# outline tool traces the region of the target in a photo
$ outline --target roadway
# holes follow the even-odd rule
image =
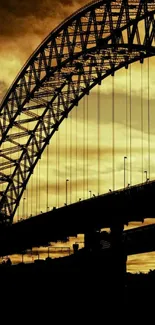
[[[132,221],[137,221],[142,222],[146,218],[155,218],[154,207],[154,203],[155,181],[150,182],[137,185],[127,188],[97,196],[89,199],[77,202],[73,204],[49,211],[14,224],[0,231],[0,255],[7,255],[20,252],[33,247],[45,246],[50,242],[55,242],[59,240],[67,240],[68,237],[75,236],[78,234],[83,234],[88,233],[95,229],[96,230],[110,227],[114,224],[122,223],[125,225]]]

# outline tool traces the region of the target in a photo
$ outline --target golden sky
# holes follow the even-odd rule
[[[70,1],[62,0],[64,1],[54,0],[26,0],[1,0],[0,5],[0,67],[1,65],[0,74],[0,96],[1,98],[25,62],[35,49],[48,34],[63,20],[77,9],[89,1]]]
[[[22,199],[16,218],[23,217],[23,211],[29,215],[38,213],[47,209],[47,203],[50,209],[51,207],[65,204],[66,176],[69,180],[68,187],[68,200],[71,202],[83,197],[83,185],[85,190],[84,197],[89,197],[90,191],[96,195],[98,191],[97,177],[98,173],[97,134],[97,88],[94,88],[88,99],[89,114],[88,117],[88,137],[85,138],[85,150],[88,141],[88,161],[83,162],[83,136],[84,132],[83,119],[83,107],[86,106],[86,100],[82,100],[78,108],[77,125],[78,137],[76,131],[75,109],[61,127],[59,133],[51,142],[49,149],[49,160],[50,164],[48,174],[49,199],[47,200],[46,192],[47,184],[47,178],[46,153],[36,169],[27,191],[24,195],[25,199]],[[5,93],[28,58],[45,37],[63,20],[89,1],[29,0],[1,0],[0,9],[0,101]],[[140,96],[141,92],[140,71],[140,64],[133,64],[132,68],[132,137],[133,141],[132,152],[133,167],[132,176],[132,184],[139,183],[145,179],[144,170],[148,170],[148,148],[147,119],[148,100],[147,83],[147,61],[143,66],[143,88],[144,124],[144,153],[143,170],[142,172],[141,151]],[[100,193],[108,191],[112,186],[112,100],[111,96],[112,86],[112,78],[110,77],[103,82],[100,88],[101,97],[100,104],[101,110],[100,133],[101,144],[100,149]],[[129,70],[126,77],[126,71],[122,70],[117,73],[115,77],[115,151],[116,155],[115,162],[116,173],[115,171],[116,188],[123,188],[124,170],[123,159],[126,154],[126,140],[127,142],[127,154],[129,152],[129,129],[126,130],[126,115],[125,107],[126,103],[126,79],[129,92]],[[151,139],[151,179],[155,179],[155,169],[154,165],[155,157],[155,149],[154,145],[155,137],[155,129],[154,125],[155,113],[153,109],[155,101],[154,83],[155,79],[153,71],[154,65],[154,60],[150,59],[150,85]],[[129,156],[126,163],[126,182],[130,184],[130,175]],[[88,172],[89,181],[85,180],[84,186],[82,176],[84,163],[85,165],[85,177]],[[56,140],[59,145],[59,160],[56,154]],[[140,264],[140,260],[137,256],[133,263],[135,269],[135,263]],[[40,187],[37,193],[42,200],[36,198],[36,190],[40,183]],[[128,120],[129,118],[129,108],[130,100],[128,95]],[[78,168],[76,164],[76,154],[78,154]],[[56,195],[56,188],[59,193],[59,201]],[[59,179],[59,190],[57,189],[56,183]],[[68,146],[66,157],[66,142]],[[128,131],[128,136],[126,139],[126,131]],[[76,153],[76,140],[78,148]],[[75,191],[77,185],[78,191]]]

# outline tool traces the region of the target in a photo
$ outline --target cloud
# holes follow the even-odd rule
[[[32,0],[34,1],[29,0],[25,1],[17,0],[1,0],[0,15],[1,17],[5,17],[5,19],[0,19],[0,24],[1,36],[6,37],[10,37],[14,36],[18,37],[23,34],[32,33],[38,33],[42,35],[46,32],[44,31],[53,27],[55,22],[64,19],[88,1],[81,0],[77,1],[71,0],[44,0],[46,1],[38,0]],[[47,22],[51,23],[47,27]]]
[[[2,98],[25,62],[35,49],[52,30],[67,17],[78,9],[83,5],[87,4],[88,0],[20,0],[1,0],[0,9],[0,41],[1,45],[0,52],[0,100]],[[125,123],[125,97],[126,93],[125,80],[125,70],[121,69],[115,76],[115,107],[116,111],[115,120],[118,126],[116,129],[117,135],[117,176],[117,187],[121,187],[123,183],[123,160],[125,145],[125,129],[123,130]],[[112,78],[108,78],[102,83],[101,90],[101,109],[102,107],[101,119],[106,124],[105,131],[101,133],[104,146],[101,151],[101,156],[105,157],[104,163],[101,161],[104,172],[102,183],[102,189],[107,191],[111,183],[111,142],[111,102]],[[140,65],[134,64],[132,67],[132,110],[133,118],[132,125],[135,128],[132,133],[135,141],[135,146],[132,151],[134,162],[135,182],[140,179],[140,139],[141,133],[139,132],[141,127],[139,119],[140,97]],[[95,165],[96,149],[94,145],[96,138],[96,129],[93,125],[97,120],[97,102],[95,99],[95,93],[97,88],[93,88],[93,95],[89,98],[89,140],[91,145],[89,145],[89,158],[91,161],[89,172],[90,172],[89,187],[93,193],[97,193],[97,161]],[[65,185],[66,173],[64,140],[61,144],[61,154],[60,161],[61,165],[60,172],[60,185],[61,203],[65,202]],[[83,133],[80,131],[84,129],[80,123],[83,118],[82,108],[78,110],[78,118],[79,122],[78,127],[79,134],[78,143],[78,171],[82,170],[83,162],[83,149],[82,145]],[[150,95],[151,121],[155,119],[154,102],[154,69],[151,69],[154,64],[154,59],[150,59]],[[144,131],[147,133],[147,69],[145,63],[143,67]],[[55,199],[56,195],[54,186],[56,167],[54,163],[55,156],[51,161],[51,173],[49,183],[50,201],[52,205],[55,205]],[[45,211],[46,205],[46,187],[45,182],[46,168],[42,168],[42,173],[40,190],[42,199],[40,205],[40,209]],[[32,187],[36,180],[34,175],[33,183],[29,182],[29,196],[31,196],[28,212],[31,213],[31,200],[33,204],[33,212],[34,214],[36,203],[36,198],[35,187]],[[82,197],[82,181],[80,173],[78,172],[78,190],[78,197]],[[135,260],[135,268],[137,271],[137,265],[140,265],[142,261],[142,254],[139,259]],[[21,204],[18,211],[20,216],[22,216],[23,200],[21,200]],[[145,152],[147,147],[147,134],[144,138],[144,146]],[[75,178],[72,184],[73,196],[75,196]],[[75,146],[72,151],[72,159],[75,160]],[[151,139],[151,147],[154,148],[154,135]],[[147,167],[147,153],[144,162],[144,167]],[[144,269],[148,260],[146,255],[144,262]],[[128,72],[128,96],[129,94],[129,69]],[[146,220],[144,224],[151,223],[153,220]],[[129,259],[128,265],[133,262],[133,258]],[[154,162],[154,149],[151,157]],[[131,223],[130,227],[139,225]],[[64,136],[63,124],[61,128],[63,131],[62,136]],[[106,141],[109,142],[110,146],[106,146]],[[129,95],[128,97],[128,111],[129,109]],[[151,131],[155,129],[151,124]],[[46,166],[45,159],[42,164]],[[151,167],[153,171],[153,163]]]
[[[0,75],[0,81],[6,83],[8,89],[18,73],[29,57],[37,47],[50,32],[68,16],[74,12],[84,4],[88,2],[82,0],[76,1],[64,0],[60,1],[52,0],[29,0],[25,1],[17,0],[1,0],[0,11],[0,41],[1,45],[0,52],[0,64],[1,68]],[[4,96],[6,91],[4,89],[0,94],[0,99]]]
[[[9,87],[24,64],[36,48],[50,32],[66,18],[84,5],[89,2],[86,0],[80,0],[76,1],[72,0],[33,0],[35,1],[27,0],[2,0],[0,8],[0,41],[1,45],[0,52],[0,65],[3,69],[0,73],[0,80],[5,82],[7,84],[7,88]],[[135,92],[140,88],[136,83],[137,79],[136,70],[134,67],[133,80],[133,88]],[[117,83],[117,89],[123,91],[124,87],[124,76],[122,75]],[[109,82],[105,87],[105,91],[108,93],[111,91],[110,78],[108,78]],[[150,87],[151,96],[154,96],[153,87],[153,81],[152,79]],[[5,90],[2,95],[2,97],[5,93]]]
[[[140,254],[128,256],[127,267],[127,271],[129,272],[136,273],[138,269],[139,272],[143,272],[147,273],[150,269],[154,269],[155,267],[154,259],[155,255],[155,253],[153,252],[149,252],[151,253]]]

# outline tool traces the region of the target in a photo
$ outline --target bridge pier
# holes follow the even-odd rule
[[[112,224],[110,237],[111,237],[111,273],[112,283],[113,287],[115,287],[119,289],[123,289],[125,285],[126,267],[127,256],[125,246],[125,244],[123,240],[123,236],[124,224],[120,222],[121,223],[116,223]]]
[[[108,239],[110,243],[110,248],[106,251],[102,249],[101,244],[102,237],[100,231],[93,230],[89,233],[85,234],[85,248],[89,255],[91,253],[92,266],[98,273],[103,274],[107,274],[107,280],[111,288],[123,289],[125,285],[126,267],[127,256],[123,236],[124,224],[120,222],[116,223],[113,223],[110,228],[110,233]]]
[[[90,252],[96,250],[94,251],[99,250],[100,246],[100,236],[99,238],[100,232],[95,230],[84,234],[84,239],[85,249]]]

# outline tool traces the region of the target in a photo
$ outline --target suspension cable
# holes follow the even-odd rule
[[[112,169],[113,177],[112,175],[113,179],[113,192],[115,189],[115,107],[114,98],[115,94],[114,87],[115,86],[114,83],[114,76],[112,76]]]
[[[143,160],[144,156],[144,152],[143,145],[144,140],[143,129],[143,63],[141,63],[141,157],[142,155],[141,160],[142,176],[142,184],[143,182],[144,177],[143,179],[144,170],[143,164],[144,158]]]
[[[66,142],[65,140],[66,144],[65,142],[66,148],[65,147],[66,155],[66,173],[65,171],[66,175],[66,191],[67,191],[67,187],[68,177],[67,179],[68,175],[68,147],[67,149],[68,143],[68,118],[66,118]],[[66,202],[67,200],[67,192],[66,193]],[[66,203],[67,205],[67,202]]]
[[[38,210],[40,214],[41,206],[41,201],[40,197],[41,189],[40,174],[41,176],[40,169],[41,161],[41,157],[39,157],[38,166]],[[39,148],[41,148],[41,137],[39,137]],[[39,117],[39,113],[37,108],[37,114]]]
[[[38,167],[39,178],[38,181],[38,198],[39,202],[38,203],[38,209],[40,214],[40,160],[39,158]]]
[[[98,102],[97,106],[98,108],[97,112],[98,114],[97,118],[98,128],[98,196],[100,193],[100,85],[98,85]]]
[[[131,80],[132,75],[131,70],[131,63],[130,65],[130,185],[132,185],[132,101],[131,97],[132,93]]]
[[[24,210],[25,206],[25,202],[24,191],[23,193],[23,202],[22,215],[22,219],[24,219],[25,215],[24,217],[25,211]]]
[[[58,169],[57,177],[58,175],[57,180],[57,190],[58,194],[57,192],[58,196],[58,208],[60,205],[60,196],[59,198],[60,190],[60,173],[59,175],[60,167],[60,134],[58,129],[57,134],[57,171]]]
[[[128,159],[128,69],[126,69],[126,156]],[[127,169],[127,181],[128,179],[128,167]]]
[[[20,205],[18,201],[17,209],[16,214],[17,212],[17,222],[18,222],[20,218],[19,219],[20,213]],[[17,155],[18,163],[19,161],[19,149]],[[1,157],[1,162],[3,162],[3,157]],[[3,191],[3,182],[1,186],[2,186],[2,193]],[[18,174],[18,182],[19,180],[19,172]],[[3,149],[3,142],[2,144],[2,151]],[[19,145],[20,143],[20,137],[19,139]],[[20,119],[20,114],[19,116],[19,121]]]
[[[77,130],[78,132],[77,127],[77,119],[78,115],[77,108],[76,106],[76,128],[75,126],[76,130],[76,160],[75,158],[76,162],[76,167],[75,165],[76,173],[76,202],[77,200],[77,192],[78,188],[77,183],[77,166],[78,168],[77,159],[78,155],[77,148],[78,143],[77,142],[78,138],[77,140]]]
[[[85,199],[85,96],[83,99],[83,199]]]
[[[55,207],[57,207],[57,131],[55,134]]]
[[[26,192],[26,214],[28,219],[28,210],[29,204],[28,206],[29,194],[29,188],[27,183]],[[27,129],[29,129],[29,122],[27,122]]]
[[[150,77],[150,69],[149,56],[148,58],[148,177],[150,180],[150,79],[149,81]]]
[[[88,98],[88,94],[86,98],[87,99],[86,106],[86,117],[87,123],[86,121],[87,127],[87,134],[86,139],[87,137],[86,143],[87,141],[86,145],[86,149],[87,163],[87,197],[88,199],[89,185],[89,178],[88,163],[89,156],[88,145],[88,135],[89,131],[88,118],[89,117],[88,114],[88,104],[89,106]]]
[[[38,165],[36,165],[36,183],[35,181],[36,187],[35,193],[36,195],[36,203],[35,201],[36,204],[35,209],[36,207],[35,211],[36,209],[35,214],[37,215],[38,200]]]
[[[70,113],[70,205],[72,202],[72,113]]]
[[[58,196],[58,132],[56,132],[56,207],[58,207],[58,199],[59,201]]]
[[[49,206],[49,196],[48,198],[49,192],[49,147],[47,143],[47,204],[46,208],[48,212]]]
[[[39,185],[38,187],[39,183],[38,185],[39,181],[39,160],[36,167],[36,216],[38,211],[39,196]],[[38,111],[37,109],[37,113],[38,115]]]
[[[127,77],[127,71],[128,71],[126,68],[126,157],[128,153],[128,145],[127,141],[128,127],[128,92]]]
[[[27,191],[26,189],[27,193],[26,198],[27,198],[26,207],[27,205],[26,211],[27,219],[29,215],[29,203],[28,205],[29,198],[29,194],[28,185],[27,187]]]
[[[31,217],[33,214],[33,173],[31,176]]]

